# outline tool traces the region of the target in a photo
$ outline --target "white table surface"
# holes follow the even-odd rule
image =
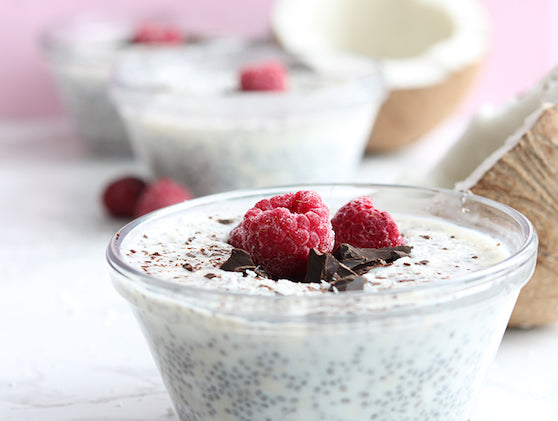
[[[103,187],[112,178],[142,169],[131,160],[102,160],[90,157],[65,123],[57,122],[0,124],[0,262],[4,275],[0,285],[0,421],[40,420],[45,421],[133,421],[178,420],[161,382],[146,345],[127,305],[114,290],[109,279],[104,253],[109,238],[123,223],[105,216],[99,200]],[[558,324],[531,330],[508,330],[482,388],[470,420],[475,421],[558,420]],[[428,137],[404,151],[387,156],[366,158],[358,177],[360,181],[395,182],[405,168],[423,169],[436,159],[460,130],[460,123],[449,122]]]

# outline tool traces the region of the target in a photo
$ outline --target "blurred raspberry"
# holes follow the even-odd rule
[[[323,253],[332,251],[334,236],[329,218],[329,210],[322,201],[321,197],[316,192],[308,191],[300,191],[296,193],[289,193],[262,200],[247,212],[239,225],[233,229],[230,236],[229,243],[235,247],[244,249],[249,253],[255,263],[260,266],[272,277],[302,280],[305,276],[309,252],[313,248]]]
[[[135,208],[134,216],[138,217],[146,214],[152,211],[184,201],[193,198],[192,195],[186,187],[169,178],[161,178],[156,181],[147,187],[139,199]]]
[[[332,224],[335,235],[335,248],[343,243],[347,243],[355,247],[366,248],[378,248],[399,246],[404,244],[404,240],[400,234],[398,227],[388,212],[377,210],[373,205],[371,198],[367,196],[363,196],[353,200],[341,207],[332,220]]]
[[[119,217],[133,217],[136,205],[139,198],[147,186],[146,182],[139,178],[134,176],[127,176],[115,180],[108,184],[103,193],[102,198],[103,203],[106,209],[111,215]]]
[[[266,61],[249,65],[240,70],[240,89],[243,91],[285,91],[287,88],[287,71],[283,64],[277,61]]]
[[[149,44],[170,45],[180,44],[180,43],[185,42],[185,37],[179,28],[172,25],[149,21],[141,23],[137,28],[132,38],[133,43]]]

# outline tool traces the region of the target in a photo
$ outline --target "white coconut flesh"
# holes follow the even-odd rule
[[[473,118],[463,134],[425,177],[421,184],[438,187],[453,188],[460,190],[468,190],[478,183],[485,173],[493,167],[508,151],[512,149],[537,121],[545,110],[558,103],[558,66],[529,91],[519,96],[513,98],[500,107],[484,106]]]
[[[466,0],[453,1],[441,0],[276,0],[272,16],[272,29],[280,44],[289,50],[300,51],[331,49],[346,51],[369,56],[378,60],[384,71],[388,86],[392,89],[404,89],[431,85],[446,79],[448,75],[483,59],[487,49],[488,25],[484,11],[476,1]]]
[[[453,113],[473,85],[480,67],[484,61],[489,47],[489,21],[482,5],[475,0],[276,0],[271,15],[271,28],[278,43],[287,50],[299,52],[326,50],[340,50],[368,56],[376,60],[382,70],[389,94],[377,115],[367,145],[367,153],[380,153],[394,151],[422,137]]]

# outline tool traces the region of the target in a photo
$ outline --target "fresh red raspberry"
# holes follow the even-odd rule
[[[228,243],[235,247],[244,249],[249,253],[255,263],[260,266],[272,277],[302,280],[305,276],[309,252],[314,248],[323,253],[329,252],[333,250],[334,235],[329,217],[329,211],[318,194],[312,191],[301,191],[294,193],[288,193],[259,201],[254,207],[248,210],[240,224],[232,230]]]
[[[141,23],[136,29],[132,39],[132,43],[165,45],[174,45],[179,44],[185,41],[185,37],[181,30],[173,25],[150,21]]]
[[[139,178],[134,176],[126,176],[110,182],[103,191],[102,200],[105,207],[109,214],[118,217],[133,217],[136,205],[139,198],[147,186],[146,182]]]
[[[137,217],[144,215],[152,211],[184,201],[193,198],[192,194],[183,186],[172,179],[163,177],[148,186],[139,199],[136,206],[134,214]]]
[[[243,91],[285,91],[287,88],[287,70],[281,62],[275,61],[265,61],[267,62],[256,63],[248,65],[240,70],[239,78],[240,90]]]
[[[335,248],[340,244],[347,243],[355,247],[366,248],[378,248],[399,246],[404,244],[404,240],[400,234],[398,227],[388,212],[378,210],[373,205],[371,198],[367,196],[363,196],[354,199],[340,208],[332,220],[332,224],[335,235]]]

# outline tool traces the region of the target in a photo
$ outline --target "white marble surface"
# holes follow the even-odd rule
[[[126,304],[111,287],[104,255],[106,245],[110,237],[123,223],[106,217],[98,199],[107,180],[139,169],[132,161],[92,159],[63,122],[0,124],[0,262],[4,275],[0,286],[0,421],[40,420],[45,421],[131,421],[178,420],[157,373],[141,334]],[[507,331],[495,360],[482,387],[470,421],[489,421],[558,420],[558,324],[539,329]],[[439,156],[459,129],[459,124],[448,124],[428,138],[397,154],[366,159],[358,177],[360,181],[389,182],[396,180],[405,168],[425,168]]]

